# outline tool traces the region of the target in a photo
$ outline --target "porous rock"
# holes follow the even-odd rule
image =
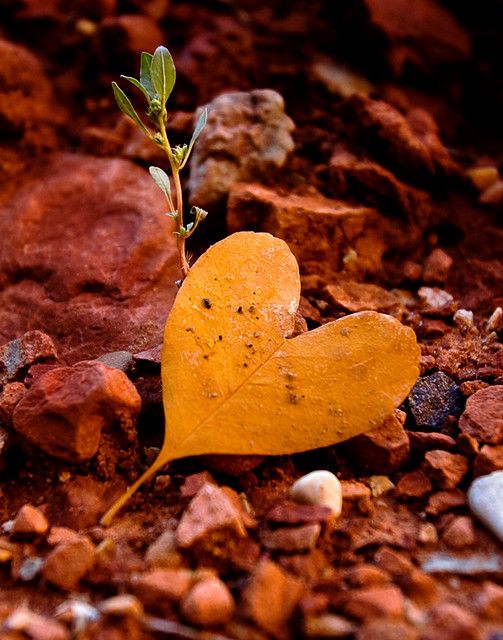
[[[461,431],[472,436],[481,442],[492,444],[503,444],[503,385],[496,385],[479,390],[468,398],[465,409],[459,420],[459,427]]]
[[[17,188],[16,195],[0,206],[0,270],[4,276],[0,298],[0,341],[13,340],[34,327],[53,337],[60,359],[67,364],[92,358],[114,350],[140,351],[160,343],[166,318],[177,290],[175,282],[179,275],[176,239],[171,232],[174,224],[163,214],[166,202],[146,171],[125,160],[97,158],[74,154],[55,154],[39,164],[33,163],[30,173]]]
[[[421,377],[413,387],[408,400],[410,409],[418,429],[433,430],[440,430],[449,415],[460,416],[463,406],[463,398],[458,386],[451,378],[442,372],[437,372],[431,375]]]
[[[14,382],[6,385],[0,393],[0,425],[4,425],[8,427],[12,427],[12,418],[15,408],[25,393],[26,392],[26,388],[24,384],[20,382]]]
[[[230,232],[248,230],[268,232],[286,241],[300,264],[302,274],[323,274],[327,280],[333,279],[347,267],[343,260],[351,247],[358,258],[351,267],[358,273],[378,273],[382,268],[382,258],[388,238],[390,225],[373,209],[327,198],[314,191],[301,195],[295,194],[281,195],[270,189],[254,183],[238,183],[231,188],[227,208],[227,223]]]
[[[94,456],[98,448],[102,428],[111,426],[117,421],[125,431],[133,425],[140,408],[140,398],[134,386],[122,372],[95,361],[77,363],[72,367],[59,367],[48,372],[36,380],[17,405],[13,417],[13,426],[18,433],[48,454],[73,462],[78,462],[87,460]]]
[[[284,112],[284,101],[280,94],[272,90],[267,89],[248,92],[237,92],[222,94],[208,104],[208,121],[192,154],[189,183],[190,199],[193,204],[207,208],[213,206],[226,197],[232,184],[241,181],[248,181],[261,178],[273,168],[281,167],[294,147],[291,133],[294,128],[293,122]]]

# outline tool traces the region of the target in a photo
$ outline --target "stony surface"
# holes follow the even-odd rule
[[[0,345],[10,343],[0,371],[5,386],[0,399],[0,635],[7,640],[149,640],[162,637],[250,640],[343,637],[358,640],[500,640],[502,556],[501,540],[467,504],[468,484],[503,468],[497,404],[476,394],[503,385],[503,318],[501,93],[499,3],[460,3],[435,0],[355,0],[351,2],[170,2],[166,0],[51,0],[2,2],[0,86]],[[195,259],[211,244],[234,230],[268,231],[286,239],[300,261],[302,292],[296,330],[313,329],[362,307],[389,312],[416,331],[421,348],[421,376],[437,382],[423,392],[424,425],[404,402],[405,423],[388,422],[366,436],[362,455],[349,443],[283,457],[208,457],[176,460],[141,490],[108,529],[98,523],[107,506],[149,465],[161,445],[164,425],[160,375],[160,345],[179,276],[174,243],[163,197],[145,170],[151,164],[166,167],[163,155],[114,105],[109,83],[121,74],[138,75],[138,49],[151,50],[162,41],[169,47],[177,65],[177,82],[169,103],[168,133],[174,145],[189,142],[198,107],[226,94],[267,87],[277,92],[284,129],[263,127],[260,108],[249,107],[252,120],[206,130],[221,147],[209,157],[213,166],[228,167],[223,195],[187,247]],[[124,434],[119,425],[102,428],[97,454],[87,462],[68,462],[29,445],[11,426],[15,407],[51,370],[95,357],[127,374],[143,400],[138,422]],[[322,468],[340,477],[344,504],[337,520],[326,507],[294,503],[288,491],[297,479]],[[60,554],[59,578],[83,572],[66,547],[84,539],[94,548],[94,564],[69,588],[50,583],[43,574]],[[52,526],[43,533],[13,534],[14,520],[25,504],[34,506]],[[480,498],[495,517],[495,500],[486,489]],[[134,106],[141,111],[142,95],[129,86]],[[176,535],[184,530],[190,546],[179,546]],[[19,347],[31,336],[36,338],[25,355]],[[206,595],[209,582],[221,600]]]
[[[14,519],[11,531],[12,538],[25,539],[30,539],[45,535],[50,527],[47,519],[41,511],[32,505],[26,504],[20,510]]]
[[[291,134],[295,124],[285,113],[284,99],[275,91],[265,89],[246,92],[223,93],[207,105],[208,113],[208,120],[190,160],[190,178],[188,183],[191,203],[204,208],[210,208],[226,197],[232,183],[250,181],[264,177],[271,169],[283,166],[295,146]]]
[[[30,442],[51,455],[72,462],[87,460],[95,455],[99,447],[101,433],[104,428],[111,428],[114,423],[119,423],[125,434],[132,429],[140,409],[140,398],[134,386],[122,372],[95,361],[77,363],[72,367],[61,367],[53,369],[36,380],[17,405],[13,417],[13,428]]]
[[[55,361],[57,357],[56,349],[52,340],[49,336],[39,331],[29,331],[20,338],[12,341],[0,347],[0,386],[13,381],[22,375],[32,365],[39,362],[48,362]]]
[[[5,341],[18,337],[31,328],[40,329],[52,337],[63,360],[69,362],[92,358],[114,350],[139,351],[159,343],[166,317],[176,292],[175,281],[178,277],[175,244],[168,219],[159,214],[165,207],[162,194],[155,188],[147,172],[120,159],[98,159],[81,155],[59,154],[51,158],[20,186],[15,197],[2,205],[0,219],[0,269],[3,281],[0,297],[0,337]]]

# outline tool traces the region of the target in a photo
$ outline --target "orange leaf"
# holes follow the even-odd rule
[[[210,248],[191,269],[179,292],[166,325],[162,358],[162,377],[166,427],[165,442],[156,462],[130,491],[170,460],[198,454],[285,454],[331,445],[376,427],[405,399],[417,378],[420,352],[413,331],[389,316],[372,312],[353,314],[291,339],[300,295],[300,282],[297,262],[285,242],[265,233],[241,232],[232,235]]]

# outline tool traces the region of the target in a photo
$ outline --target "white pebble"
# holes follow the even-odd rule
[[[291,496],[297,503],[316,505],[330,508],[335,518],[340,515],[342,508],[342,490],[341,485],[337,477],[332,473],[326,470],[317,470],[306,475],[297,480],[291,487]]]
[[[503,310],[501,307],[497,307],[494,311],[490,317],[487,322],[486,329],[488,333],[496,332],[503,328]]]
[[[471,510],[479,519],[482,523],[486,525],[501,542],[503,542],[503,471],[495,471],[493,473],[480,477],[473,481],[467,493],[469,506]]]
[[[458,309],[454,314],[453,319],[457,326],[462,330],[468,330],[474,327],[474,315],[472,311],[464,309]]]
[[[454,301],[453,296],[446,291],[442,289],[434,287],[421,287],[418,291],[418,297],[432,309],[438,309]]]

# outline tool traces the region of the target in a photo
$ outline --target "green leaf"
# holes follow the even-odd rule
[[[132,84],[142,92],[149,102],[150,102],[150,97],[146,89],[136,78],[123,75],[121,75],[121,78],[123,78],[130,82]]]
[[[150,98],[152,98],[156,95],[156,91],[152,81],[151,72],[151,67],[153,58],[152,54],[146,52],[142,52],[141,56],[140,77],[140,82],[147,92]]]
[[[204,107],[201,112],[196,125],[183,162],[181,168],[185,165],[189,157],[193,147],[202,130],[206,124],[207,120],[208,111],[206,107]]]
[[[117,103],[120,109],[125,115],[129,117],[144,130],[144,131],[150,138],[150,133],[144,124],[139,117],[126,94],[122,90],[117,84],[116,82],[112,82],[113,91]]]
[[[151,76],[153,84],[162,104],[165,105],[175,83],[176,75],[176,71],[172,57],[167,48],[163,46],[159,46],[154,53],[151,66]]]
[[[170,205],[172,206],[171,191],[170,181],[168,176],[161,168],[153,166],[149,166],[149,171],[152,178],[156,184],[161,190],[164,194]]]

